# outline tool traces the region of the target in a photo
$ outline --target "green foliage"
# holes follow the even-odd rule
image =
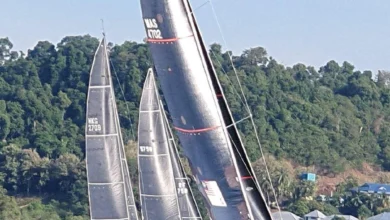
[[[13,45],[8,38],[0,38],[0,183],[8,192],[2,199],[7,210],[4,215],[10,216],[14,219],[83,219],[88,215],[87,192],[84,155],[84,132],[86,96],[90,67],[99,40],[88,35],[66,37],[56,45],[42,40],[25,56],[12,50]],[[312,67],[299,64],[287,68],[267,55],[265,48],[257,47],[246,50],[239,56],[233,56],[234,63],[260,136],[261,142],[267,153],[279,158],[285,158],[303,165],[314,165],[325,172],[334,173],[343,171],[347,165],[359,166],[363,161],[380,165],[390,171],[390,100],[389,73],[381,71],[376,81],[372,79],[372,73],[368,71],[360,72],[347,62],[341,64],[331,61],[317,71]],[[113,79],[120,119],[125,141],[136,138],[130,127],[135,129],[138,122],[138,104],[146,71],[152,64],[147,46],[133,42],[127,42],[109,48],[113,70]],[[239,120],[249,115],[237,92],[239,87],[227,52],[223,52],[220,45],[214,44],[209,51],[235,119]],[[276,188],[277,199],[297,200],[296,209],[303,213],[313,207],[301,202],[300,198],[313,195],[314,188],[309,183],[292,181],[295,177],[287,177],[285,169],[279,168],[272,172],[272,183]],[[251,125],[244,120],[239,126],[250,159],[255,162],[259,159],[260,153]],[[20,209],[13,198],[17,195],[21,197],[40,197],[43,201],[35,201]],[[263,180],[265,170],[258,168],[257,172],[263,189],[269,189],[271,183]],[[135,156],[129,158],[132,178],[136,182]],[[355,207],[363,217],[367,213],[366,208]],[[267,190],[266,196],[270,202],[276,199]],[[123,94],[118,84],[123,88]]]
[[[55,209],[52,205],[44,205],[40,202],[39,201],[35,201],[31,203],[26,207],[27,208],[22,209],[22,219],[32,220],[39,219],[45,219],[62,220],[56,212]]]
[[[0,220],[11,220],[9,219],[15,220],[19,220],[21,214],[19,208],[16,203],[15,198],[5,195],[6,191],[0,186]]]
[[[335,216],[331,219],[334,220],[347,220],[343,217],[337,216]]]
[[[0,140],[2,140],[6,138],[10,131],[10,120],[8,116],[9,115],[3,114],[0,113]]]

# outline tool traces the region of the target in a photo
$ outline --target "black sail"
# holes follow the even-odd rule
[[[168,128],[167,132],[169,143],[169,148],[172,164],[178,197],[178,201],[181,214],[183,219],[202,219],[200,214],[195,200],[191,190],[190,184],[183,167],[180,161],[180,159],[176,144],[166,116],[163,108],[162,103],[161,105],[162,113],[164,117],[166,126]]]
[[[198,182],[198,187],[208,203],[208,208],[212,218],[217,220],[236,219],[246,219],[267,220],[272,218],[263,196],[254,178],[254,174],[228,107],[214,69],[208,55],[188,2],[181,0],[160,1],[156,0],[141,0],[141,5],[144,23],[152,56],[168,108],[186,156],[189,160],[191,168]]]
[[[85,133],[86,143],[86,160],[90,213],[91,219],[121,219],[138,220],[134,199],[124,148],[116,106],[115,97],[113,90],[111,76],[105,44],[105,40],[103,37],[95,54],[90,74],[86,112],[86,129]]]
[[[152,69],[149,69],[144,85],[140,103],[138,133],[138,154],[140,194],[143,219],[149,220],[192,219],[200,219],[199,215],[196,211],[194,201],[189,199],[190,194],[185,180],[182,176],[181,171],[178,167],[177,159],[172,154],[171,145],[164,114],[160,106],[160,99],[158,94]]]

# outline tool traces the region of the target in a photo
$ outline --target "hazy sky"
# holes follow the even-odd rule
[[[390,70],[390,0],[212,0],[228,45],[224,45],[209,3],[195,11],[203,35],[208,45],[214,42],[222,43],[224,49],[232,50],[236,54],[251,47],[261,46],[266,48],[269,55],[286,65],[292,65],[299,62],[317,67],[321,66],[332,59],[340,62],[347,60],[360,70],[372,70],[375,74],[379,68]],[[108,40],[115,43],[121,43],[126,40],[131,40],[139,42],[146,36],[142,25],[139,0],[1,0],[0,37],[8,36],[14,45],[14,49],[24,51],[35,46],[39,40],[48,40],[56,45],[64,36],[89,34],[100,38],[100,18],[104,19]],[[194,9],[203,4],[207,0],[190,0]]]

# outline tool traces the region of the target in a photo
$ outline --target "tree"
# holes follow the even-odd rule
[[[390,90],[388,86],[389,74],[385,71],[380,71],[376,80],[372,80],[372,72],[356,70],[352,64],[347,62],[338,63],[332,60],[317,70],[313,67],[301,64],[286,67],[267,55],[266,49],[261,47],[251,48],[238,55],[233,55],[218,44],[212,44],[209,53],[235,120],[247,153],[266,198],[270,202],[278,201],[282,205],[294,203],[297,210],[320,209],[330,213],[338,211],[329,204],[303,200],[315,194],[315,184],[298,180],[284,162],[288,161],[295,166],[314,166],[320,175],[334,175],[351,168],[358,168],[365,162],[386,170],[390,170]],[[99,40],[88,35],[64,37],[57,45],[47,41],[41,41],[25,55],[12,50],[12,42],[7,38],[0,38],[0,184],[8,190],[7,198],[19,195],[21,201],[30,201],[22,205],[22,219],[44,216],[48,218],[82,218],[88,215],[88,203],[85,164],[85,111],[90,68]],[[147,69],[153,64],[147,44],[128,41],[118,45],[109,44],[109,49],[115,94],[124,141],[135,140],[139,111],[139,100]],[[362,215],[367,214],[366,208],[375,213],[390,207],[385,200],[356,196],[347,197],[344,192],[357,185],[355,181],[347,180],[337,187],[339,196],[345,198],[345,203],[340,205],[340,211],[357,215],[359,207]],[[261,155],[252,124],[247,120],[240,121],[249,115],[240,95],[235,73],[239,78],[262,143],[271,176],[269,180],[264,164],[260,164]],[[126,149],[133,185],[137,187],[136,145]],[[43,200],[31,204],[30,197]],[[276,195],[272,194],[271,183],[275,189]],[[234,72],[231,59],[236,67]]]
[[[5,195],[3,190],[1,186],[0,187],[0,220],[20,220],[21,214],[17,205],[15,198]]]
[[[347,220],[343,217],[339,216],[335,216],[331,219],[334,220]]]
[[[11,50],[13,46],[13,45],[9,39],[7,38],[0,38],[0,65],[3,65],[5,61],[11,58],[11,54],[12,54]],[[12,58],[14,58],[13,56]]]
[[[291,212],[299,216],[304,216],[306,214],[310,212],[310,210],[305,201],[301,200],[299,200],[289,205],[287,209]]]
[[[366,218],[372,216],[372,212],[371,211],[367,206],[363,205],[359,207],[357,212],[358,212],[359,219],[360,218]]]
[[[244,51],[241,57],[243,59],[243,63],[245,64],[254,65],[259,65],[264,64],[268,61],[267,54],[266,50],[264,48],[260,47],[255,47]]]
[[[390,71],[380,70],[379,69],[377,76],[377,82],[376,82],[379,87],[387,87],[389,85],[390,81]]]
[[[9,117],[5,114],[0,113],[0,140],[2,140],[6,138],[10,131],[10,121]]]

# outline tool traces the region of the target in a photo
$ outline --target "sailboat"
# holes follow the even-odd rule
[[[206,201],[211,218],[215,220],[230,220],[243,219],[266,220],[272,219],[270,212],[255,176],[218,79],[215,70],[209,57],[190,5],[187,0],[171,0],[167,1],[151,0],[141,0],[141,7],[147,39],[155,67],[173,124],[190,165],[193,174],[198,184],[198,188]]]
[[[139,108],[138,144],[139,189],[142,214],[142,218],[146,220],[165,219],[163,220],[174,219],[202,219],[200,215],[188,183],[188,181],[180,164],[173,138],[168,126],[166,116],[160,103],[161,103],[158,93],[152,69],[149,69],[145,80]]]
[[[91,219],[105,219],[138,220],[137,213],[124,148],[115,98],[112,82],[106,45],[105,37],[102,38],[96,51],[90,73],[86,111],[86,126],[85,130],[86,148],[86,162],[90,211],[90,215]]]

